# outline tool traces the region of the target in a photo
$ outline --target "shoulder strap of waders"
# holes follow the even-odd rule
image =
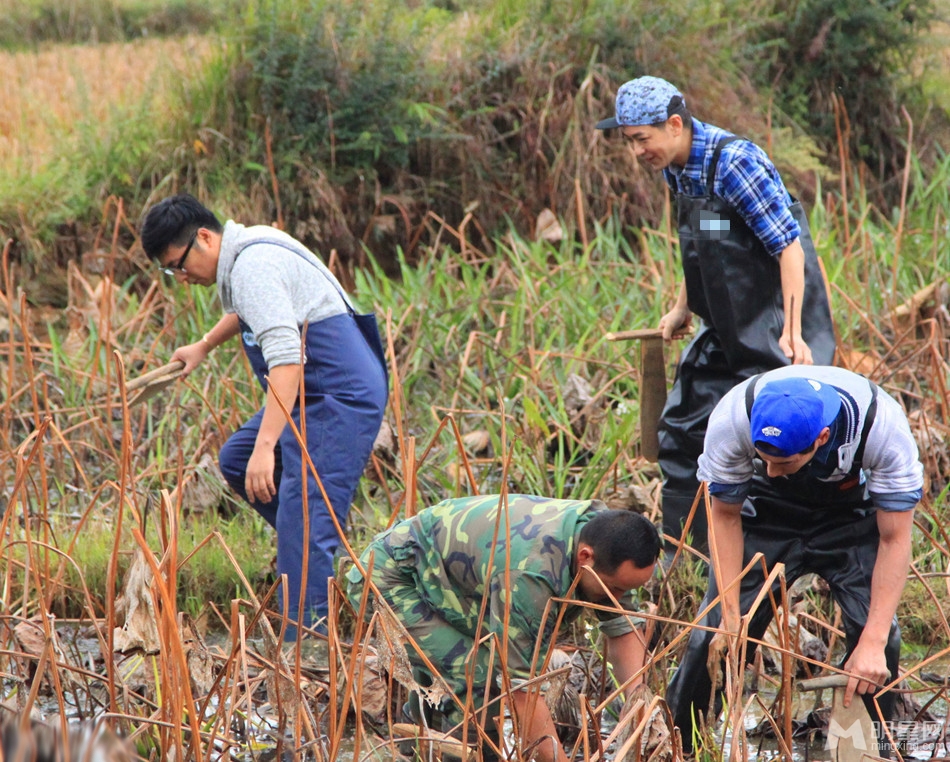
[[[727,135],[720,139],[716,146],[711,160],[707,182],[707,194],[711,199],[714,195],[713,191],[716,174],[721,153],[724,147],[728,144],[743,139],[733,135]]]
[[[872,397],[865,416],[865,420],[861,435],[861,440],[855,454],[853,464],[860,468],[862,466],[863,458],[867,440],[876,415],[878,393],[879,387],[868,379],[867,381],[871,390]]]
[[[746,411],[751,423],[751,414],[755,396],[755,390],[758,382],[763,373],[760,373],[750,378],[745,394]]]
[[[264,237],[260,237],[244,242],[235,254],[235,259],[246,249],[254,245],[261,244],[271,245],[281,247],[294,253],[316,269],[322,275],[326,278],[339,294],[345,305],[349,314],[354,315],[354,308],[338,283],[328,276],[316,263],[312,261],[299,249],[283,241],[274,238]],[[307,250],[307,253],[312,253]]]
[[[310,259],[307,254],[317,257],[301,244],[294,246],[282,241],[264,236],[245,242],[237,252],[235,258],[241,254],[248,247],[257,244],[266,244],[278,246],[294,253],[318,270],[334,288],[342,299],[348,313],[354,320],[358,329],[363,336],[371,350],[379,362],[388,383],[388,369],[385,350],[382,344],[375,313],[360,314],[355,311],[354,307],[337,280],[315,262]]]

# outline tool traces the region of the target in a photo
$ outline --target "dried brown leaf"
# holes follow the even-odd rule
[[[794,614],[788,614],[789,632],[792,642],[792,646],[799,654],[819,662],[824,662],[827,658],[827,647],[822,640],[800,625],[800,619]],[[761,649],[763,656],[777,672],[781,673],[782,660],[780,650],[780,631],[781,621],[785,615],[781,609],[778,617],[772,621],[763,636],[763,640],[766,646]]]
[[[402,624],[381,598],[377,594],[374,598],[374,608],[379,628],[376,643],[378,659],[377,664],[386,669],[390,676],[410,691],[416,691],[421,695],[433,706],[438,706],[444,699],[453,697],[452,691],[439,674],[433,675],[433,685],[426,687],[420,686],[414,678],[406,649],[410,641],[410,636]]]
[[[189,513],[198,514],[217,509],[222,501],[222,496],[229,488],[213,456],[209,453],[205,453],[192,473],[186,476],[182,484],[176,487],[171,494],[170,500],[173,504],[177,502],[179,490],[182,494],[181,501],[183,510]]]
[[[194,621],[188,615],[182,615],[181,635],[193,693],[197,696],[205,696],[210,691],[214,681],[214,659],[200,634]]]
[[[489,432],[484,430],[477,430],[468,433],[462,436],[462,444],[466,451],[475,455],[479,455],[487,452],[491,443]]]
[[[563,239],[563,230],[559,221],[552,210],[545,208],[538,215],[535,228],[535,239],[556,243]]]
[[[467,762],[475,762],[479,757],[477,751],[471,746],[464,747],[460,741],[447,734],[427,728],[422,735],[420,732],[421,728],[415,724],[403,723],[394,723],[392,729],[394,737],[405,739],[417,738],[419,759],[463,759]]]
[[[872,375],[879,364],[879,357],[872,353],[867,353],[839,346],[838,351],[837,364],[844,368],[863,375],[868,376]]]
[[[396,215],[390,214],[385,214],[381,215],[374,215],[372,218],[372,223],[374,235],[378,236],[387,235],[395,235],[397,231],[397,220]]]
[[[125,618],[123,626],[115,629],[113,641],[115,652],[125,652],[134,649],[140,649],[147,653],[157,653],[161,646],[154,600],[151,590],[154,583],[153,573],[141,547],[137,545],[134,550],[132,562],[125,576],[123,591],[116,603],[116,613],[120,616],[124,614]]]
[[[282,712],[290,714],[296,710],[301,697],[301,693],[294,678],[294,670],[277,640],[265,638],[264,655],[273,667],[265,669],[265,683],[268,699],[271,705],[275,707],[279,706]]]
[[[373,453],[380,457],[386,457],[395,458],[397,454],[397,444],[395,432],[389,422],[384,419],[381,424],[373,445]]]
[[[581,718],[579,693],[570,680],[573,664],[571,656],[561,649],[554,649],[549,660],[547,686],[544,695],[545,702],[558,728],[558,734],[562,742],[572,743],[580,733]]]
[[[359,654],[355,677],[359,690],[353,694],[354,708],[358,695],[360,708],[365,718],[380,726],[386,722],[390,698],[387,682],[384,676],[384,670],[380,667],[378,658],[374,652]]]
[[[591,402],[593,395],[590,383],[582,377],[573,373],[568,376],[562,390],[562,395],[566,409],[571,412],[578,412]]]
[[[380,479],[374,460],[383,466],[385,471],[398,475],[403,471],[398,451],[398,441],[395,433],[389,422],[383,419],[375,440],[372,453],[373,457],[367,464],[364,475],[369,479],[378,483]]]
[[[41,657],[46,647],[46,637],[41,623],[35,619],[26,621],[22,621],[16,624],[14,628],[14,636],[19,647],[24,653],[37,658]]]
[[[616,491],[604,496],[603,500],[607,506],[613,509],[629,510],[648,515],[654,514],[659,511],[659,489],[660,483],[658,479],[647,485],[632,484],[621,488]]]
[[[629,733],[641,723],[645,712],[649,711],[650,715],[641,735],[640,742],[629,749],[624,756],[624,762],[670,762],[674,756],[672,732],[668,722],[668,714],[665,708],[665,702],[661,699],[657,699],[646,684],[642,684],[635,689],[634,695],[627,701],[633,705],[624,708],[631,715],[618,742],[622,745],[624,740],[629,737]]]
[[[21,651],[32,657],[31,664],[36,665],[46,651],[47,660],[45,672],[40,678],[46,681],[45,686],[51,689],[53,684],[51,678],[51,670],[56,670],[61,684],[70,687],[77,685],[78,681],[74,674],[71,661],[62,647],[55,625],[55,616],[49,614],[49,646],[47,650],[47,639],[42,620],[38,615],[29,620],[18,622],[14,629],[14,638]]]

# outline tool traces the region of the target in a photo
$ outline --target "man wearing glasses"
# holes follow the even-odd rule
[[[177,274],[187,275],[184,265],[197,239],[198,230],[197,227],[192,234],[182,254],[174,263],[162,268],[162,272],[173,277]]]
[[[357,315],[337,280],[316,255],[292,237],[269,226],[247,227],[231,220],[222,225],[214,214],[192,197],[184,194],[165,199],[148,210],[140,233],[146,254],[178,282],[204,286],[216,285],[225,314],[200,341],[176,349],[171,359],[183,361],[187,375],[215,348],[240,334],[245,352],[267,395],[264,407],[227,440],[220,453],[220,468],[231,487],[251,504],[277,532],[277,574],[286,575],[287,639],[297,637],[294,623],[319,629],[328,609],[327,580],[333,576],[333,556],[339,542],[337,521],[342,529],[363,470],[370,454],[387,403],[388,383],[382,349],[372,316]],[[298,429],[304,412],[307,451],[319,478],[319,485],[304,462],[301,447],[277,400],[290,410]],[[303,397],[298,399],[302,379]]]

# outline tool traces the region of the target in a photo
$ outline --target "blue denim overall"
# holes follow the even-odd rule
[[[267,504],[251,504],[277,532],[277,574],[287,576],[287,617],[309,628],[328,614],[328,579],[334,575],[334,554],[341,540],[330,513],[331,509],[343,529],[358,483],[370,455],[387,404],[388,380],[377,336],[373,347],[373,335],[365,336],[358,323],[361,317],[350,311],[309,325],[306,330],[303,399],[306,447],[326,494],[327,501],[307,466],[305,503],[302,452],[290,425],[286,427],[275,449],[274,480],[278,495]],[[245,472],[254,447],[263,414],[263,408],[229,438],[220,451],[220,468],[230,486],[246,500]],[[268,367],[248,325],[241,320],[242,342],[251,366],[266,392]],[[292,410],[293,423],[301,427],[301,400]],[[284,638],[296,638],[296,628],[290,624]],[[306,581],[302,578],[304,552],[308,552]],[[304,509],[309,517],[309,537],[305,533]],[[304,591],[303,606],[299,608],[301,587]]]

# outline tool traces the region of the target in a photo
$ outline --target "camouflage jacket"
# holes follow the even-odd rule
[[[531,669],[538,635],[542,636],[539,660],[543,658],[551,643],[560,607],[552,598],[565,598],[574,580],[572,561],[580,529],[597,511],[608,510],[600,500],[562,500],[524,495],[508,495],[507,511],[499,510],[499,495],[448,499],[400,522],[374,540],[362,557],[367,560],[371,552],[385,552],[411,577],[421,598],[456,630],[477,638],[493,632],[500,643],[507,628],[508,671],[514,679],[526,679],[539,668]],[[611,637],[629,633],[639,620],[614,611],[594,610],[604,634]],[[637,592],[631,591],[619,601],[626,611],[637,611]],[[567,605],[564,621],[575,619],[584,607]],[[488,596],[481,632],[475,634],[484,595]]]

